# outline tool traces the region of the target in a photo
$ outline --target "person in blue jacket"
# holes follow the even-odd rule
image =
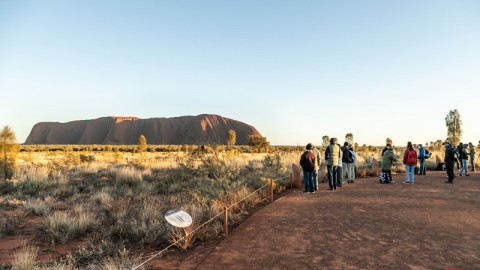
[[[418,145],[419,149],[418,157],[420,164],[420,168],[418,174],[421,175],[425,175],[426,173],[425,158],[426,160],[425,151],[425,150],[422,144],[420,144]]]

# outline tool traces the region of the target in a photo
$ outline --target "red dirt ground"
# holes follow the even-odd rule
[[[480,174],[472,173],[471,177],[456,177],[453,184],[445,184],[445,172],[428,172],[427,176],[416,176],[414,185],[403,184],[404,174],[394,175],[395,184],[379,184],[376,178],[360,179],[353,184],[346,184],[342,189],[335,191],[321,190],[315,194],[305,194],[300,190],[294,190],[255,213],[237,228],[217,246],[214,240],[196,247],[189,251],[168,253],[147,263],[145,269],[410,269],[414,270],[427,269],[480,269]]]
[[[379,184],[376,178],[358,179],[355,184],[347,184],[340,190],[328,192],[326,184],[320,184],[323,189],[314,194],[305,194],[300,190],[291,190],[271,204],[262,207],[236,228],[225,238],[211,240],[198,244],[187,252],[175,250],[170,251],[148,262],[143,269],[410,269],[414,270],[429,269],[480,269],[480,174],[472,173],[471,177],[456,177],[453,184],[445,184],[445,172],[428,172],[427,176],[415,176],[415,185],[402,184],[405,174],[394,175],[395,184]],[[4,259],[14,250],[16,238],[0,239],[0,259]],[[30,233],[27,225],[25,233]]]

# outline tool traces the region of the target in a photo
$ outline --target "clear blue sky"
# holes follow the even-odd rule
[[[395,145],[405,145],[408,139],[417,144],[446,138],[445,117],[449,110],[458,109],[463,120],[464,142],[480,140],[479,112],[480,96],[480,1],[443,0],[387,1],[280,1],[276,0],[228,1],[104,1],[90,0],[74,1],[0,0],[0,126],[10,125],[16,133],[18,142],[24,142],[34,124],[43,121],[63,122],[107,116],[166,117],[212,113],[242,121],[254,126],[274,145],[320,144],[322,135],[343,139],[346,133],[353,133],[355,141],[361,144],[383,145],[387,137],[393,138]]]

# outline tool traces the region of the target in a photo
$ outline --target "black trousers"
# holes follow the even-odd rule
[[[454,162],[452,161],[448,161],[446,164],[446,169],[448,177],[448,181],[453,181],[453,180],[455,176],[454,175]]]
[[[384,183],[391,183],[392,179],[392,177],[391,170],[382,170],[382,173],[385,173],[387,176],[385,180],[384,179]]]
[[[338,168],[337,166],[327,165],[328,173],[329,187],[332,189],[336,189],[337,185],[337,168]]]

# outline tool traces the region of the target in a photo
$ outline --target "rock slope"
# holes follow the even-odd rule
[[[193,145],[216,144],[227,144],[227,132],[233,129],[236,133],[236,145],[247,145],[248,135],[261,135],[254,127],[239,121],[212,114],[203,114],[196,116],[187,116],[168,118],[158,118],[142,119],[134,117],[103,117],[98,119],[73,121],[65,123],[51,122],[43,122],[35,124],[25,142],[25,144],[103,144],[126,145],[137,144],[139,136],[143,134],[146,138],[148,144],[161,145],[175,145],[186,144]]]

